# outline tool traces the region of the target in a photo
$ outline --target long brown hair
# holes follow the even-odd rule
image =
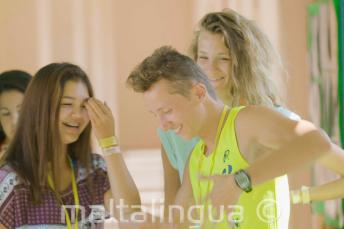
[[[276,103],[280,103],[280,97],[277,88],[278,78],[273,76],[275,69],[283,70],[279,55],[275,50],[266,35],[256,26],[254,22],[249,20],[231,9],[226,9],[220,12],[212,12],[207,14],[200,20],[198,30],[194,33],[194,38],[189,51],[193,59],[197,61],[198,55],[198,41],[200,33],[204,31],[223,35],[225,45],[229,50],[229,55],[232,61],[230,69],[232,69],[231,78],[232,82],[231,87],[228,92],[232,99],[229,105],[236,106],[245,104],[239,104],[243,98],[248,104],[257,105],[265,105],[272,106]]]
[[[40,69],[33,78],[27,89],[25,97],[22,106],[16,133],[7,151],[4,159],[18,174],[23,181],[30,186],[33,200],[39,203],[43,189],[46,185],[47,177],[47,173],[51,168],[54,181],[56,181],[57,168],[58,154],[62,152],[63,145],[60,137],[58,124],[61,99],[66,82],[71,81],[80,81],[86,85],[89,95],[93,97],[93,90],[90,82],[85,72],[78,66],[68,63],[52,63]],[[91,145],[90,141],[91,125],[89,124],[79,137],[77,141],[67,146],[67,153],[82,166],[90,170],[91,163]]]

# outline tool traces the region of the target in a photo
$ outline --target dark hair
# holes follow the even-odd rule
[[[0,96],[3,92],[7,91],[16,90],[25,93],[25,91],[32,77],[29,73],[19,70],[9,70],[11,71],[6,71],[0,74]],[[0,123],[0,144],[6,137]]]
[[[75,81],[84,83],[88,90],[89,95],[93,97],[93,90],[90,82],[85,72],[78,66],[68,63],[52,63],[40,69],[35,75],[26,92],[21,110],[21,114],[18,121],[17,130],[13,139],[4,158],[5,162],[9,163],[22,179],[25,183],[29,184],[32,196],[34,201],[39,202],[43,187],[46,186],[48,166],[50,162],[52,169],[52,176],[55,181],[58,173],[58,167],[56,163],[58,159],[58,155],[62,150],[62,141],[60,137],[58,125],[61,97],[62,97],[65,84],[69,81]],[[91,145],[90,141],[91,125],[89,124],[79,137],[77,141],[67,146],[67,151],[72,158],[78,161],[78,164],[89,169],[91,165]],[[55,182],[58,188],[59,184]]]
[[[152,55],[144,59],[142,63],[139,64],[129,76],[126,83],[133,88],[137,92],[145,92],[155,83],[162,79],[170,81],[172,85],[171,89],[171,93],[178,93],[188,98],[193,81],[194,82],[199,82],[205,85],[210,96],[216,99],[215,92],[208,79],[204,73],[196,63],[189,57],[181,54],[171,47],[167,46],[163,46],[154,51]]]

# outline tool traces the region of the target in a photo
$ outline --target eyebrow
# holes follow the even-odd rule
[[[157,113],[158,112],[162,110],[167,108],[161,107],[157,109]],[[149,111],[150,113],[154,114],[156,113],[150,110]]]
[[[76,100],[76,98],[71,96],[62,96],[61,100],[62,99],[69,99]],[[91,97],[88,97],[83,100],[86,101]]]
[[[224,55],[229,56],[229,54],[225,52],[220,52],[222,53],[217,53],[217,55]],[[208,52],[204,51],[199,50],[198,53],[201,54],[208,54],[206,53]]]
[[[62,96],[62,99],[71,99],[75,100],[75,98],[70,96]]]

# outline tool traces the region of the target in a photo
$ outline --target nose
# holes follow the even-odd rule
[[[12,125],[13,129],[15,129],[17,125],[19,118],[19,112],[17,113],[18,112],[14,112],[11,120],[12,121]]]
[[[218,66],[217,61],[209,58],[207,61],[200,63],[201,68],[209,75],[211,75],[217,72],[218,70]]]
[[[159,116],[160,128],[163,129],[164,131],[168,131],[166,130],[170,129],[171,125],[171,122],[166,119],[163,115],[161,115]]]
[[[72,113],[73,114],[71,114],[73,118],[79,119],[82,118],[83,108],[78,107],[74,107],[76,108],[73,108]]]

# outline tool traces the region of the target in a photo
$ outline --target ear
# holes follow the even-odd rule
[[[194,94],[199,100],[204,100],[206,96],[207,92],[207,90],[204,84],[200,83],[197,83],[193,85],[193,89],[192,90]]]

